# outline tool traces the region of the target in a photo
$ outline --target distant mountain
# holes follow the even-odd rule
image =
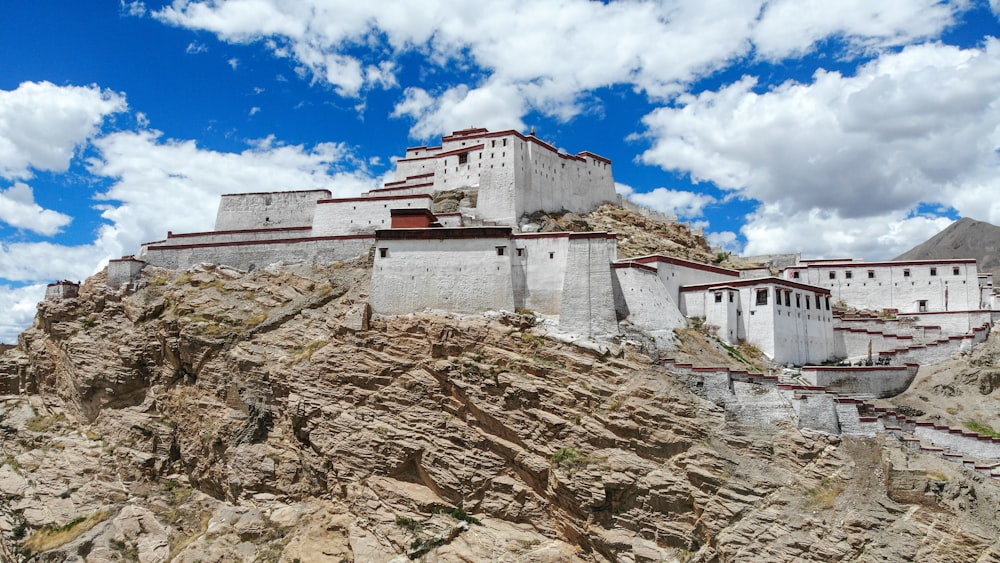
[[[995,275],[1000,274],[1000,227],[968,218],[962,218],[928,240],[895,258],[897,260],[943,259],[962,258],[975,258],[978,262],[978,267],[981,272],[991,272]]]

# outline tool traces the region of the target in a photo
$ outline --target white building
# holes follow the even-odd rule
[[[379,195],[410,193],[424,193],[468,187],[478,188],[478,201],[474,212],[477,218],[516,226],[521,216],[537,211],[556,212],[561,211],[588,212],[604,203],[617,201],[610,160],[587,151],[572,155],[561,151],[531,134],[526,136],[514,130],[494,132],[483,129],[466,129],[444,137],[440,146],[407,148],[405,157],[397,160],[396,181],[388,183],[384,189],[370,192]]]
[[[798,364],[817,363],[834,358],[835,352],[830,292],[826,289],[772,277],[682,286],[680,308],[689,317],[703,317],[707,325],[717,327],[718,337],[731,344],[750,342],[776,362]]]
[[[968,311],[983,308],[982,295],[975,259],[871,262],[839,259],[824,260],[802,260],[800,265],[786,268],[780,276],[785,279],[822,287],[829,290],[835,302],[842,302],[852,307],[874,310],[891,309],[903,314],[910,313],[946,311]]]

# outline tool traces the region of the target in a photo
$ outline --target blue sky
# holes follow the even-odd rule
[[[892,258],[964,216],[1000,224],[1000,161],[1000,2],[927,0],[588,2],[583,0],[407,1],[241,0],[138,2],[52,0],[38,3],[7,2],[0,5],[0,341],[9,342],[29,323],[46,284],[59,279],[83,280],[112,258],[136,252],[139,244],[175,232],[210,230],[220,193],[324,187],[339,195],[354,195],[392,178],[393,160],[408,146],[436,143],[442,134],[467,126],[528,130],[573,153],[587,149],[612,159],[619,191],[650,207],[675,215],[704,229],[714,243],[743,254],[800,252],[809,257]]]

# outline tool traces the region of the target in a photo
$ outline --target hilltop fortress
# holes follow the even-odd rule
[[[534,212],[587,212],[604,203],[617,202],[610,160],[588,151],[570,155],[535,137],[514,131],[466,129],[444,137],[440,146],[409,148],[397,162],[396,180],[354,198],[334,198],[325,190],[230,194],[222,196],[213,232],[167,234],[167,239],[143,244],[138,257],[113,260],[109,267],[109,285],[130,284],[145,264],[182,270],[206,261],[247,270],[286,260],[329,263],[371,254],[373,261],[369,303],[374,314],[399,315],[428,309],[469,314],[495,310],[529,310],[555,319],[560,333],[598,339],[637,329],[657,339],[698,318],[728,344],[750,342],[777,363],[803,365],[835,359],[897,353],[907,334],[864,338],[871,331],[870,322],[841,317],[834,304],[904,315],[909,323],[930,324],[938,337],[954,339],[957,347],[976,337],[976,331],[992,323],[992,279],[978,274],[975,260],[941,260],[867,263],[854,260],[798,260],[776,273],[766,267],[736,270],[665,256],[620,257],[613,232],[535,232],[526,219]],[[456,189],[474,191],[475,202],[448,213],[435,212],[433,193]],[[942,353],[935,344],[930,352],[913,349],[899,354],[917,363]]]

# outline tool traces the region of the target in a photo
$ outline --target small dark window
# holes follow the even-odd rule
[[[793,280],[794,279],[799,279],[800,277],[800,272],[796,271],[792,273]]]
[[[795,294],[796,308],[801,308],[801,294],[797,293]]]
[[[549,257],[550,259],[554,259],[554,252],[549,252]]]
[[[904,269],[903,274],[904,277],[910,277],[910,270],[908,269]]]
[[[937,276],[937,268],[935,267],[931,267],[930,270],[930,275],[933,276]]]
[[[768,301],[768,289],[758,289],[756,292],[756,305],[766,305]]]
[[[815,295],[815,305],[817,309],[817,310],[821,309],[821,302],[820,297],[819,295]]]
[[[497,246],[496,248],[496,252],[497,256],[504,256],[506,247],[502,246]]]
[[[790,307],[791,305],[791,292],[786,290],[785,295],[785,306]]]
[[[523,256],[524,254],[524,249],[522,248],[517,248],[516,250],[517,256]]]
[[[850,271],[846,271],[848,272],[845,272],[845,278],[850,279],[852,279],[853,275],[854,274]]]
[[[379,254],[381,258],[387,258],[388,256],[388,248],[382,247],[384,248],[379,248]]]
[[[829,274],[829,279],[836,279],[836,272],[832,271],[830,271]]]
[[[960,275],[960,268],[958,267],[953,267],[953,275]]]
[[[466,164],[468,160],[468,154],[466,153],[462,153],[458,155],[458,163],[459,165]]]
[[[830,298],[828,295],[825,299],[825,309],[829,311],[831,307],[830,304]]]
[[[927,301],[925,300],[919,300],[918,303],[918,308],[919,312],[926,312],[927,310]]]
[[[807,294],[805,297],[805,305],[806,309],[810,309],[810,300]]]
[[[870,279],[874,279],[875,277],[875,271],[873,270],[868,270],[867,275],[869,280]]]
[[[734,300],[734,292],[731,291],[728,293],[729,301],[731,304]]]
[[[714,295],[715,301],[716,303],[720,303],[723,301],[723,297],[722,292],[716,292]]]

